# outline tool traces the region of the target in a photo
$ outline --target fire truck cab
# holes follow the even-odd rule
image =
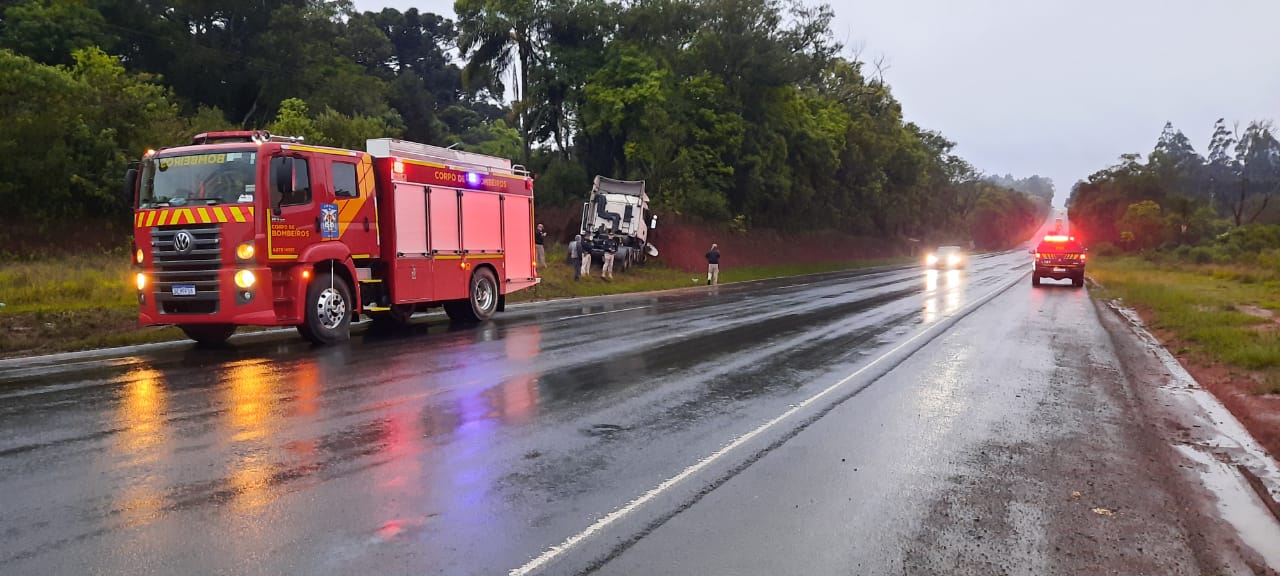
[[[300,138],[280,137],[257,131],[200,134],[187,146],[151,151],[126,176],[126,188],[135,205],[134,259],[140,325],[177,325],[192,339],[205,344],[222,343],[241,325],[295,326],[305,338],[321,345],[348,339],[352,320],[364,315],[381,322],[406,322],[415,311],[440,305],[457,322],[481,322],[504,308],[506,295],[538,283],[533,256],[533,185],[529,173],[509,160],[392,139],[369,140],[365,152],[304,144]]]

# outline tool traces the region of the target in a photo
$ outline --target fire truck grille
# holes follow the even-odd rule
[[[221,240],[220,229],[217,224],[203,225],[186,225],[157,227],[152,229],[151,240],[154,267],[153,296],[162,314],[215,314],[218,310],[220,289],[219,276],[221,265]],[[177,238],[182,231],[187,233],[184,238]]]

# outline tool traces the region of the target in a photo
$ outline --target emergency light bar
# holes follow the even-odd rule
[[[433,163],[443,164],[450,168],[468,172],[479,172],[489,174],[527,176],[528,172],[524,166],[514,165],[508,159],[425,144],[388,138],[366,140],[366,151],[375,157],[397,157]]]
[[[1044,237],[1044,241],[1049,242],[1065,242],[1074,241],[1074,236],[1052,235],[1047,235]]]

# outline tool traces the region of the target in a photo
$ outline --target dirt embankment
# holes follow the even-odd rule
[[[649,239],[660,251],[660,258],[668,267],[692,271],[705,270],[706,264],[705,255],[713,243],[718,245],[724,267],[823,263],[886,258],[909,255],[912,247],[904,240],[853,236],[834,233],[786,234],[770,230],[752,230],[748,232],[734,232],[711,225],[677,217],[667,217],[660,220],[658,226]],[[543,223],[552,239],[567,244],[575,234],[581,218],[580,207],[539,209],[536,214],[537,221]]]

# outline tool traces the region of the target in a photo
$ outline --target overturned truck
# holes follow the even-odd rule
[[[617,243],[615,266],[624,271],[650,257],[658,257],[658,249],[649,242],[651,231],[657,227],[657,216],[650,212],[644,181],[620,181],[596,175],[588,201],[584,204],[580,231],[584,236],[597,240],[592,251],[593,261],[601,261],[606,240],[611,233]]]

